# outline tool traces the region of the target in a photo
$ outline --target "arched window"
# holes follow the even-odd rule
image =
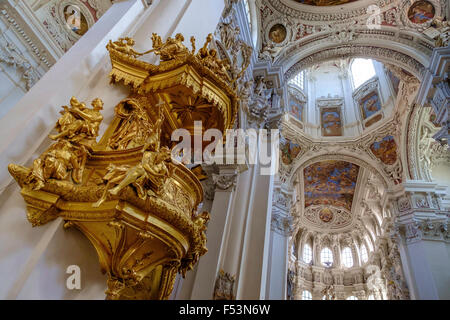
[[[303,261],[306,263],[310,263],[312,259],[312,250],[309,244],[305,244],[303,248]]]
[[[246,15],[249,26],[249,29],[251,33],[252,28],[252,24],[251,20],[250,9],[249,5],[248,0],[245,0],[244,3]]]
[[[369,247],[369,249],[372,253],[373,249],[372,244],[370,239],[368,235],[367,236],[366,234],[365,239]]]
[[[365,245],[363,244],[361,247],[361,259],[363,263],[366,263],[368,260],[368,255],[367,250]]]
[[[362,84],[376,75],[372,60],[368,59],[361,59],[360,58],[353,60],[353,61],[351,65],[351,70],[354,88],[355,89],[359,87]]]
[[[367,300],[375,300],[374,295],[370,294],[372,295],[369,295]]]
[[[295,77],[290,80],[289,79],[289,84],[295,85],[296,86],[303,90],[304,88],[304,71],[302,71],[295,76]]]
[[[312,300],[312,295],[310,291],[304,290],[302,293],[302,300]]]
[[[353,260],[351,248],[347,247],[343,249],[342,254],[342,261],[344,266],[348,268],[351,268],[353,265]]]
[[[347,300],[357,300],[359,299],[355,296],[350,296],[345,299]]]
[[[333,256],[332,251],[328,248],[323,248],[321,252],[321,263],[326,266],[330,266],[333,262]]]

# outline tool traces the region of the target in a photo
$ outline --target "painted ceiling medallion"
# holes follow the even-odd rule
[[[359,168],[357,165],[343,161],[330,160],[315,163],[304,169],[305,193],[305,208],[314,205],[332,205],[338,207],[342,207],[350,211],[351,209]]]
[[[333,218],[333,213],[329,208],[325,208],[320,211],[319,216],[320,220],[321,220],[326,223],[330,222]]]
[[[65,21],[68,27],[75,33],[81,36],[85,34],[88,30],[89,27],[86,18],[78,6],[70,5],[69,5],[64,8],[64,15]]]
[[[408,13],[408,19],[412,22],[416,24],[421,24],[425,23],[429,21],[434,17],[435,13],[435,9],[433,5],[429,2],[427,1],[421,0],[416,2],[409,8]]]
[[[281,24],[274,24],[276,25],[272,26],[269,32],[269,39],[275,43],[277,43],[277,44],[281,43],[285,40],[287,35],[287,31],[285,26]]]
[[[334,6],[341,5],[357,1],[358,0],[294,0],[295,2],[308,5],[317,6]]]

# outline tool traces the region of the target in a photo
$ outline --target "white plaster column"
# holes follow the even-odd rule
[[[290,258],[289,245],[289,237],[292,232],[292,219],[290,215],[290,211],[292,202],[292,192],[282,191],[278,185],[274,191],[271,218],[271,226],[270,243],[269,262],[267,276],[266,298],[271,299],[282,300],[286,299],[287,288],[288,262]]]
[[[430,61],[430,63],[421,82],[417,95],[416,100],[421,106],[431,105],[436,115],[436,122],[440,124],[443,127],[433,136],[437,141],[441,141],[445,143],[449,146],[450,121],[448,119],[450,103],[450,87],[448,83],[448,70],[450,63],[450,46],[434,48]]]
[[[396,225],[399,232],[394,233],[402,241],[398,241],[401,261],[410,293],[411,299],[450,299],[450,276],[448,269],[450,262],[450,241],[448,212],[439,201],[434,201],[431,194],[439,198],[444,196],[437,183],[412,180],[408,180],[403,183],[406,192],[397,199]]]
[[[212,299],[213,295],[216,277],[220,267],[219,263],[223,248],[225,247],[226,233],[229,224],[231,212],[235,195],[235,191],[237,175],[237,169],[235,165],[219,165],[219,174],[214,176],[216,186],[216,190],[210,215],[211,217],[207,229],[207,245],[208,251],[205,255],[201,257],[198,263],[195,279],[190,299]]]
[[[232,275],[237,276],[240,270],[239,269],[242,258],[243,243],[246,219],[249,208],[251,196],[255,187],[253,180],[254,179],[253,170],[247,170],[239,174],[237,182],[236,195],[233,208],[231,214],[230,228],[225,242],[226,246],[224,249],[224,253],[221,257],[220,265],[224,271]]]
[[[428,227],[426,222],[418,223],[414,221],[404,225],[405,230],[405,244],[406,260],[401,263],[407,263],[409,271],[411,275],[410,292],[412,299],[421,299],[432,300],[441,299],[446,300],[450,299],[450,293],[449,289],[450,283],[450,276],[448,272],[448,267],[450,264],[448,242],[442,241],[442,230],[440,230],[442,223],[438,222],[430,223]],[[426,228],[431,228],[427,233]]]
[[[264,299],[266,294],[267,267],[269,262],[270,234],[271,209],[272,203],[273,175],[260,175],[260,164],[256,164],[253,169],[254,179],[254,191],[251,195],[251,201],[245,225],[242,259],[240,265],[240,272],[237,278],[236,299]]]
[[[320,136],[320,126],[321,126],[319,110],[316,107],[316,86],[317,82],[313,75],[311,75],[307,70],[305,78],[306,78],[308,82],[307,87],[307,104],[305,109],[306,113],[306,118],[304,115],[305,129],[305,133],[315,136]]]
[[[288,248],[289,240],[288,242],[289,230],[284,230],[284,226],[280,226],[272,219],[272,224],[270,238],[270,251],[269,255],[270,259],[268,270],[268,282],[266,290],[266,299],[282,300],[286,300],[287,286],[288,264],[289,255]],[[285,217],[278,217],[282,219]]]

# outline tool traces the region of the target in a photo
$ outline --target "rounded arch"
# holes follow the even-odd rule
[[[374,46],[364,45],[359,45],[355,46],[351,45],[341,45],[327,48],[318,48],[308,55],[307,56],[299,57],[298,61],[290,66],[285,73],[284,76],[285,81],[288,81],[299,72],[315,64],[324,62],[340,58],[370,58],[385,63],[397,65],[412,74],[420,80],[423,76],[426,64],[425,65],[410,56],[398,51],[392,49]]]
[[[412,74],[419,79],[422,79],[425,68],[428,67],[433,46],[431,43],[425,47],[419,46],[414,42],[387,36],[383,37],[377,37],[367,33],[362,29],[353,31],[358,32],[355,39],[343,42],[330,40],[330,32],[318,33],[315,39],[304,39],[284,49],[277,57],[276,63],[283,65],[286,71],[284,75],[285,81],[287,81],[298,72],[317,63],[344,57],[365,58],[370,58],[382,62],[398,65]],[[383,27],[380,32],[392,34],[398,31],[397,28],[387,27]],[[414,32],[409,33],[410,38],[423,37]],[[428,44],[428,40],[423,39],[422,43]]]
[[[425,159],[423,158],[424,154],[423,150],[424,144],[433,144],[435,140],[431,137],[433,133],[440,129],[435,128],[430,119],[433,113],[431,106],[426,107],[422,107],[418,104],[414,104],[410,111],[405,125],[404,136],[402,137],[403,147],[401,151],[405,159],[404,161],[407,165],[407,169],[406,172],[409,179],[429,181],[433,181],[430,168],[427,168]],[[428,131],[428,135],[424,133],[424,129]]]

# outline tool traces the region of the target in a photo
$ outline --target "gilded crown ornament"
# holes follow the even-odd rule
[[[174,130],[184,128],[193,133],[193,121],[202,120],[203,129],[214,128],[224,131],[232,127],[235,121],[238,105],[236,82],[249,64],[243,63],[241,72],[237,74],[230,71],[229,61],[219,59],[217,51],[209,48],[213,38],[209,35],[205,43],[196,54],[195,39],[191,38],[192,51],[183,44],[184,38],[180,33],[164,42],[158,35],[152,34],[153,49],[142,53],[133,49],[135,42],[130,38],[123,38],[107,44],[112,66],[111,83],[122,82],[130,87],[130,95],[116,105],[114,118],[101,138],[97,140],[102,117],[103,101],[97,98],[93,100],[90,108],[72,96],[69,106],[64,106],[54,128],[56,132],[48,137],[54,141],[44,153],[33,161],[32,169],[11,163],[8,170],[21,187],[21,193],[27,205],[27,217],[33,226],[39,226],[57,218],[65,219],[65,227],[77,227],[91,242],[97,251],[102,272],[108,274],[106,299],[166,299],[170,296],[177,273],[186,274],[206,252],[206,225],[209,219],[209,212],[197,213],[197,207],[203,200],[203,189],[195,173],[170,157],[174,143],[170,138]],[[137,59],[151,52],[161,58],[158,66]]]

